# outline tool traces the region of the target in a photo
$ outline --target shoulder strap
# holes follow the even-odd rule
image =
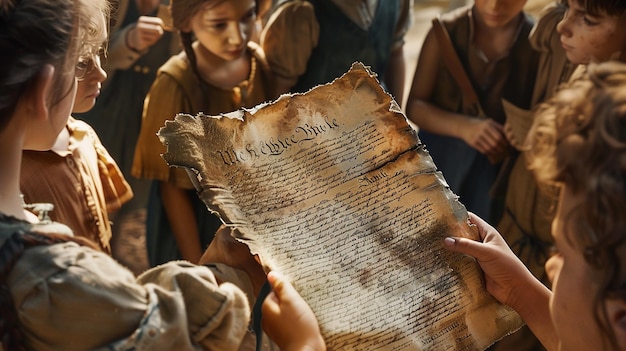
[[[257,298],[254,306],[252,312],[253,328],[256,335],[256,351],[260,351],[262,348],[263,340],[262,342],[263,331],[261,323],[262,321],[262,305],[266,297],[271,293],[272,289],[270,284],[266,281],[262,287]]]
[[[478,97],[453,45],[448,32],[441,21],[440,17],[436,16],[432,21],[433,28],[439,47],[441,56],[446,66],[462,91],[463,95],[463,99],[465,106],[474,106],[479,110],[479,115],[484,116]]]

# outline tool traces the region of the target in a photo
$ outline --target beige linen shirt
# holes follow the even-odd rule
[[[30,350],[151,350],[237,350],[246,333],[250,317],[250,307],[247,296],[239,287],[252,292],[251,283],[244,272],[220,264],[214,265],[211,269],[181,261],[172,262],[150,269],[137,278],[107,255],[72,242],[37,246],[25,250],[13,267],[6,281],[12,297],[26,348]],[[0,246],[16,229],[72,235],[68,227],[57,223],[33,225],[2,215],[0,223]],[[230,281],[221,284],[217,281]]]

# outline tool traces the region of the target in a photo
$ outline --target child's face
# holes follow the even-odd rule
[[[82,60],[80,69],[84,68],[83,72],[78,72],[82,78],[79,81],[77,85],[77,91],[72,112],[77,113],[81,113],[89,111],[95,105],[96,99],[100,93],[101,83],[106,79],[107,75],[101,66],[99,55],[94,55],[93,57]]]
[[[580,204],[581,200],[565,189],[563,190],[555,218],[553,222],[552,231],[558,253],[551,257],[546,264],[546,271],[552,282],[552,288],[553,294],[550,301],[550,312],[553,324],[560,341],[560,350],[592,350],[600,347],[602,340],[602,334],[594,319],[594,298],[598,289],[596,284],[591,278],[592,273],[582,254],[581,250],[572,246],[565,233],[572,228],[570,212],[576,204]],[[567,221],[569,217],[570,223],[568,227]]]
[[[616,16],[605,14],[599,14],[594,16],[586,12],[584,7],[576,0],[568,0],[568,9],[563,19],[557,26],[557,30],[561,35],[561,42],[569,61],[575,64],[587,64],[591,62],[602,62],[617,58],[626,43],[626,21]]]
[[[511,22],[522,10],[527,0],[475,0],[475,7],[476,13],[480,20],[489,28],[500,28]]]
[[[227,0],[221,2],[216,5],[210,3],[203,7],[193,17],[190,22],[191,28],[200,44],[207,50],[214,55],[226,61],[231,61],[242,56],[246,49],[247,43],[251,38],[255,27],[255,0]]]

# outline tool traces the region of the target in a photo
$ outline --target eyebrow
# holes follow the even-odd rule
[[[571,5],[575,2],[568,1],[568,9],[576,14],[587,14],[587,12],[584,6],[577,2],[576,1],[574,6]]]
[[[602,10],[595,9],[598,11],[592,12],[588,10],[586,5],[580,3],[580,2],[576,1],[577,8],[573,10],[577,16],[578,15],[589,16],[599,20],[607,17],[608,13],[603,13]],[[568,1],[568,7],[571,11],[572,7],[571,5],[572,1]]]
[[[227,15],[220,13],[218,13],[215,18],[208,17],[208,13],[204,18],[208,21],[215,22],[222,22],[230,20],[230,19]],[[256,5],[254,4],[243,14],[242,18],[252,13],[256,13]]]
[[[229,20],[229,18],[227,17],[217,17],[215,18],[205,17],[205,20],[211,22],[224,22]]]

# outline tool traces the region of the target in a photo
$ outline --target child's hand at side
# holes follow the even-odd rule
[[[263,329],[274,342],[279,346],[282,351],[300,350],[326,350],[325,343],[321,335],[318,323],[311,309],[294,288],[286,279],[283,275],[277,272],[271,272],[266,276],[272,287],[272,291],[265,300],[262,307],[262,321]]]

